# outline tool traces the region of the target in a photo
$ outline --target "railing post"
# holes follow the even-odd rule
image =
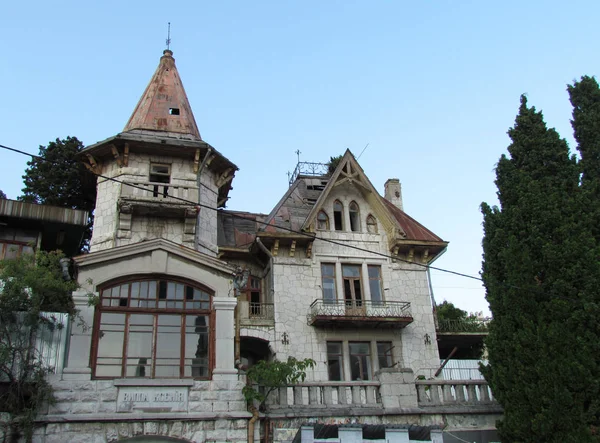
[[[315,405],[320,403],[318,400],[318,394],[320,387],[318,386],[309,386],[308,391],[309,389],[309,405]]]
[[[303,401],[302,388],[301,386],[295,386],[293,387],[294,401],[294,405],[303,405]]]
[[[324,386],[323,389],[323,403],[327,405],[333,405],[333,400],[332,395],[333,387],[329,386]]]
[[[466,386],[468,397],[468,402],[471,403],[476,403],[478,402],[476,390],[476,386],[473,384],[467,384]]]
[[[480,402],[485,403],[489,403],[490,401],[489,388],[487,384],[479,384],[478,387],[479,387],[480,401]]]
[[[279,393],[279,405],[286,407],[288,406],[288,397],[287,392],[288,394],[288,386],[284,386],[278,389]]]
[[[456,402],[459,403],[465,403],[466,400],[464,391],[465,387],[463,384],[456,384],[454,385],[455,389]]]

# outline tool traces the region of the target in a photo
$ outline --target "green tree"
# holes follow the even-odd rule
[[[90,215],[88,230],[82,241],[81,249],[83,251],[88,249],[93,221],[92,212],[95,206],[96,194],[96,182],[95,177],[85,169],[84,165],[76,160],[76,156],[85,146],[75,137],[68,137],[62,140],[57,139],[39,148],[39,158],[34,158],[27,163],[28,167],[23,177],[25,186],[22,190],[23,194],[18,199],[26,202],[59,206],[89,211]]]
[[[7,197],[5,193],[1,190],[0,191],[0,199],[7,199]]]
[[[64,281],[60,260],[63,256],[59,251],[49,253],[40,251],[34,256],[26,253],[19,258],[0,262],[0,411],[8,414],[9,419],[3,423],[4,441],[17,442],[22,435],[27,442],[31,441],[36,416],[44,405],[53,402],[52,388],[46,379],[48,372],[52,370],[41,357],[41,343],[57,328],[63,327],[58,313],[68,314],[70,318],[75,318],[76,314],[71,294],[77,287],[75,281]]]
[[[287,361],[283,362],[278,360],[266,361],[262,360],[248,369],[247,374],[247,384],[243,389],[243,393],[253,415],[249,423],[248,430],[248,443],[254,442],[254,424],[259,418],[258,410],[263,407],[270,393],[278,388],[292,385],[305,380],[307,370],[315,366],[315,361],[311,359],[298,360],[290,356]]]
[[[529,106],[523,95],[514,127],[508,133],[512,142],[508,148],[510,156],[502,155],[496,169],[496,182],[500,207],[491,207],[483,202],[484,227],[482,276],[493,318],[486,343],[489,354],[489,365],[481,368],[496,398],[504,408],[504,417],[498,426],[503,442],[570,442],[599,441],[596,433],[599,392],[597,372],[599,316],[595,297],[600,276],[596,244],[585,217],[581,217],[583,201],[579,184],[580,169],[575,157],[570,154],[567,144],[554,129],[547,129],[541,113]]]

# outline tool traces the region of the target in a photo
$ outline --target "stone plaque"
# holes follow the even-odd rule
[[[188,406],[188,387],[168,386],[123,386],[119,387],[117,401],[117,412],[187,412]]]

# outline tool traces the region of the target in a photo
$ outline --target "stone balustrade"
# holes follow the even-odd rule
[[[380,383],[376,381],[364,381],[360,382],[320,382],[299,384],[275,389],[267,398],[267,405],[270,411],[287,408],[321,408],[325,409],[338,408],[382,408],[381,398],[379,393]]]
[[[419,407],[439,406],[488,405],[497,405],[497,403],[493,398],[491,391],[486,381],[482,380],[418,380],[416,383],[418,402]]]
[[[198,202],[198,187],[162,183],[140,182],[131,182],[132,187],[126,184],[121,184],[121,197],[126,199],[142,201],[147,201],[166,202],[176,204],[192,204],[178,199],[182,199],[192,202]]]

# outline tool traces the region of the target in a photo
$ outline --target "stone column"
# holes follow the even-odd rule
[[[213,297],[213,306],[215,310],[215,344],[216,348],[215,357],[215,367],[213,371],[213,380],[226,380],[237,381],[238,372],[235,367],[234,356],[235,324],[234,317],[234,310],[237,304],[237,299],[230,297]]]
[[[91,344],[91,337],[94,318],[94,307],[88,305],[89,299],[87,291],[74,291],[72,294],[75,306],[84,323],[82,326],[76,318],[70,325],[70,333],[67,345],[67,351],[68,359],[63,370],[62,378],[65,380],[91,380],[90,358]],[[98,296],[98,292],[92,295]]]
[[[380,370],[376,378],[381,382],[380,389],[382,402],[384,409],[403,408],[418,408],[418,399],[413,370],[408,369],[385,368]]]

